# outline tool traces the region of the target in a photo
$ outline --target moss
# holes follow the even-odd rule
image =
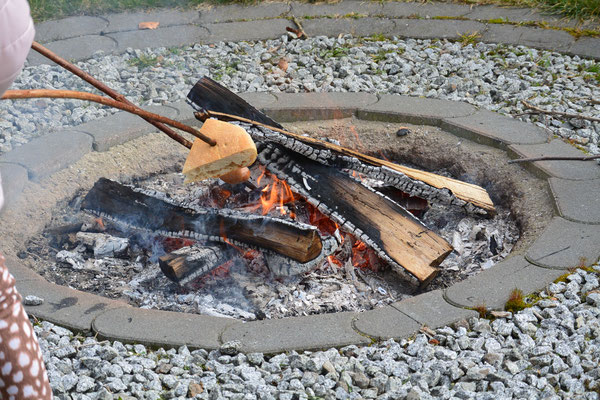
[[[458,16],[435,16],[431,18],[435,20],[470,20],[466,17]]]
[[[505,24],[509,22],[507,18],[497,18],[493,19],[490,19],[483,21],[490,24]]]
[[[509,311],[514,313],[522,310],[528,307],[528,305],[525,300],[522,290],[516,288],[512,290],[512,291],[505,305],[505,311]]]

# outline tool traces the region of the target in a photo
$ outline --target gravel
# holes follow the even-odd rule
[[[280,39],[255,42],[225,43],[178,48],[130,49],[123,55],[108,55],[98,52],[89,60],[77,63],[81,67],[139,105],[160,104],[182,100],[195,82],[204,74],[220,81],[233,91],[308,92],[335,91],[390,93],[463,101],[508,115],[525,112],[521,99],[545,109],[596,116],[600,111],[600,64],[594,61],[526,47],[479,43],[463,46],[459,43],[442,40],[377,40],[373,38],[360,39],[347,35],[339,38],[316,37],[305,40],[290,40],[284,35]],[[38,136],[105,116],[114,111],[73,100],[37,99],[17,102],[17,107],[9,102],[0,102],[0,153],[8,151]],[[553,134],[569,140],[594,154],[600,154],[598,147],[600,124],[581,119],[563,119],[552,116],[522,115],[521,119],[549,128]],[[25,68],[13,88],[37,88],[93,90],[90,86],[57,66],[43,65]]]
[[[600,320],[598,276],[600,265],[588,270],[580,269],[533,298],[532,306],[517,313],[495,313],[502,316],[491,320],[474,318],[399,341],[390,340],[364,347],[351,346],[314,352],[291,352],[274,355],[240,353],[241,342],[225,342],[218,351],[191,350],[186,347],[153,350],[144,346],[97,340],[91,336],[80,336],[46,321],[35,324],[54,393],[57,399],[218,399],[400,399],[507,399],[511,398],[546,399],[600,399]]]

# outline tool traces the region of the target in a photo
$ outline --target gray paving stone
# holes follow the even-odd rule
[[[420,39],[441,39],[456,40],[460,39],[463,34],[473,33],[477,32],[481,33],[485,30],[486,26],[480,22],[465,20],[438,20],[432,19],[428,20],[412,19],[396,19],[396,27],[393,33],[397,36]]]
[[[433,329],[447,325],[462,319],[478,316],[477,312],[454,306],[450,304],[444,299],[442,290],[436,290],[427,292],[403,301],[392,304],[393,307],[416,321],[421,325],[425,325]]]
[[[97,35],[108,26],[108,21],[102,17],[80,16],[75,16],[57,20],[41,22],[35,25],[36,32],[35,39],[37,41],[43,43],[86,35]]]
[[[94,35],[88,35],[84,36],[80,36],[68,39],[55,41],[47,43],[43,45],[62,57],[70,61],[78,61],[90,58],[96,51],[103,51],[106,53],[113,53],[117,47],[117,43],[112,39],[106,36]],[[51,64],[52,62],[35,52],[31,51],[27,58],[29,65]]]
[[[467,103],[415,97],[395,95],[382,95],[379,101],[372,105],[360,108],[357,112],[358,118],[368,120],[380,120],[394,122],[405,122],[415,124],[422,124],[439,126],[443,119],[447,118],[468,116],[476,112],[475,108]]]
[[[28,181],[28,177],[27,170],[22,166],[16,164],[4,163],[0,163],[0,174],[4,199],[4,208],[0,212],[0,213],[4,210],[9,209],[18,198],[23,190]]]
[[[177,347],[186,345],[191,348],[216,349],[220,346],[219,338],[222,332],[230,326],[242,325],[234,319],[205,316],[194,314],[142,309],[130,307],[116,309],[111,309],[97,316],[93,321],[92,326],[93,330],[103,337],[126,342],[132,342],[155,346]]]
[[[155,127],[136,115],[122,111],[109,116],[82,124],[76,127],[80,131],[87,133],[93,138],[93,148],[97,151],[107,151],[110,147],[121,144],[147,133],[159,131]],[[173,119],[177,119],[177,111],[174,107],[156,106],[144,107],[145,110],[159,114]]]
[[[20,294],[24,297],[28,295],[35,295],[45,300],[40,306],[30,306],[26,307],[27,314],[79,331],[91,331],[92,321],[95,317],[108,310],[126,306],[124,303],[57,285],[49,282],[25,267],[21,266],[18,259],[7,258],[7,265],[9,270],[17,280],[16,287]]]
[[[260,110],[264,110],[271,107],[278,102],[278,98],[274,94],[265,92],[245,92],[238,95],[243,98],[247,102],[254,107]]]
[[[527,22],[532,21],[539,22],[543,21],[556,26],[566,26],[567,22],[571,25],[577,23],[574,21],[570,21],[551,15],[540,13],[538,9],[526,8],[500,7],[489,5],[481,5],[479,6],[473,6],[470,11],[466,14],[464,16],[470,19],[477,20],[489,20],[504,19],[511,22]]]
[[[138,31],[138,26],[140,22],[159,22],[159,29],[170,26],[194,24],[200,22],[200,13],[197,11],[164,10],[160,11],[138,12],[132,13],[125,13],[111,14],[104,16],[108,22],[107,25],[103,30],[104,33],[111,33],[125,31]]]
[[[543,178],[554,177],[576,180],[583,180],[600,178],[600,166],[594,163],[586,163],[579,161],[538,161],[534,162],[522,163],[520,164]],[[531,145],[513,145],[509,146],[509,155],[513,158],[526,158],[546,156],[583,156],[584,154],[574,147],[558,139],[554,139],[548,143]]]
[[[482,42],[503,44],[518,45],[521,38],[523,32],[516,27],[511,25],[493,24],[488,24],[480,39]]]
[[[195,126],[200,125],[200,121],[197,120],[194,115],[194,111],[192,107],[184,100],[177,102],[168,104],[168,107],[172,108],[176,110],[176,117],[171,117],[178,121],[190,125]]]
[[[356,112],[357,108],[367,107],[377,102],[377,96],[373,94],[363,93],[303,93],[299,94],[291,93],[276,93],[277,102],[271,106],[264,107],[265,112],[275,120],[282,122],[286,122],[306,120],[321,120],[345,118],[351,116]]]
[[[539,238],[534,243],[527,252],[526,256],[527,260],[534,264],[546,267],[566,269],[578,266],[583,261],[587,267],[597,261],[600,256],[600,225],[593,225],[580,223],[569,221],[559,217],[555,217]]]
[[[276,39],[286,33],[286,27],[292,25],[287,19],[272,19],[270,20],[262,20],[224,23],[208,24],[203,26],[209,30],[210,34],[206,37],[202,39],[202,43],[214,43],[222,41],[260,40],[269,39]]]
[[[334,3],[324,3],[317,5],[309,3],[295,2],[291,3],[291,14],[299,18],[306,16],[319,16],[342,17],[353,13],[366,16],[383,14],[383,8],[381,2],[371,2],[354,0],[347,0]]]
[[[355,344],[369,344],[370,340],[354,331],[352,327],[352,321],[359,314],[346,312],[340,313],[304,316],[291,318],[256,321],[233,325],[225,330],[222,335],[222,342],[238,340],[242,343],[242,352],[255,352],[276,353],[291,350],[313,350]]]
[[[355,329],[371,338],[379,340],[383,340],[391,338],[399,339],[408,337],[416,332],[420,329],[421,324],[395,308],[391,306],[379,308],[360,313],[358,317],[354,322]]]
[[[33,180],[37,180],[43,177],[65,168],[78,160],[84,155],[92,150],[92,137],[84,132],[73,130],[65,130],[56,132],[43,136],[0,156],[0,162],[5,162],[19,164],[27,169],[29,178]]]
[[[275,18],[283,16],[289,12],[291,8],[290,4],[286,3],[269,2],[267,3],[248,5],[235,4],[220,6],[210,6],[200,10],[200,24],[207,24],[225,22],[255,20],[269,18]]]
[[[566,219],[586,223],[600,224],[600,180],[575,181],[555,178],[551,178],[549,182],[559,214]]]
[[[512,256],[496,265],[446,289],[444,295],[447,301],[458,306],[471,308],[483,305],[489,309],[498,310],[503,309],[511,291],[517,288],[528,294],[543,289],[546,285],[559,277],[564,271],[553,269],[541,268],[531,264],[521,256]]]
[[[518,44],[543,49],[548,49],[559,52],[567,52],[574,42],[574,37],[565,31],[548,29],[525,27],[514,27],[518,30],[523,31]]]
[[[340,34],[350,34],[363,37],[378,34],[386,34],[390,36],[396,31],[396,25],[393,20],[382,18],[374,18],[366,17],[357,19],[349,18],[323,19],[317,19],[303,20],[302,22],[305,32],[310,36],[318,36],[322,35],[331,36],[337,36]]]
[[[189,45],[198,43],[204,40],[209,36],[209,32],[206,28],[194,25],[179,25],[150,30],[140,30],[119,32],[111,33],[107,35],[118,43],[118,48],[114,51],[118,53],[123,52],[128,48],[141,49],[149,47],[155,48],[158,47],[169,47]]]
[[[572,43],[567,52],[574,55],[578,55],[582,57],[600,59],[600,38],[585,37],[575,41]]]
[[[416,15],[426,18],[427,17],[458,17],[463,16],[469,13],[472,7],[468,5],[453,4],[437,2],[433,3],[411,2],[400,2],[392,1],[383,3],[382,14],[389,17],[400,18],[412,17]]]
[[[535,125],[517,120],[497,113],[484,110],[480,110],[474,114],[464,117],[450,118],[442,120],[442,128],[458,136],[464,137],[476,142],[496,147],[504,147],[511,144],[538,144],[547,142],[549,135],[547,131]]]

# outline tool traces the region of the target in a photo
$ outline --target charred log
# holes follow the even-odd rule
[[[324,164],[357,171],[373,178],[382,180],[414,196],[423,197],[432,202],[439,202],[464,207],[468,212],[484,214],[496,212],[494,206],[486,190],[478,186],[428,172],[406,167],[321,140],[300,135],[283,130],[281,125],[250,105],[238,96],[209,78],[201,78],[187,96],[194,109],[204,111],[198,119],[203,119],[212,116],[219,119],[240,121],[245,119],[260,130],[253,130],[255,141],[268,141],[276,143],[316,161]]]
[[[334,251],[337,246],[334,238],[322,240],[316,228],[312,226],[278,218],[249,214],[238,211],[225,209],[219,210],[210,209],[194,210],[186,209],[136,191],[126,186],[102,177],[87,194],[82,203],[82,209],[113,221],[118,225],[144,230],[163,236],[189,238],[204,242],[218,242],[246,248],[257,249],[281,255],[289,259],[293,267],[273,272],[277,274],[295,274],[304,272],[316,266],[318,262]]]
[[[443,239],[426,227],[409,212],[388,198],[342,172],[306,158],[280,146],[263,143],[259,147],[258,161],[280,179],[284,180],[310,203],[341,226],[341,229],[352,234],[369,246],[397,272],[406,277],[406,271],[423,283],[429,282],[439,272],[436,268],[452,250],[451,246]]]

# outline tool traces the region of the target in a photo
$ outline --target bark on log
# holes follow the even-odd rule
[[[406,277],[406,271],[425,285],[439,273],[437,267],[453,249],[443,238],[426,227],[409,212],[390,199],[334,168],[328,167],[276,145],[262,143],[259,147],[258,161],[280,179],[285,180],[292,188],[323,213],[339,224],[342,230],[349,232],[372,248],[399,274]]]
[[[152,232],[165,236],[190,238],[202,241],[229,243],[236,246],[272,251],[296,261],[300,269],[316,262],[336,250],[330,240],[323,244],[317,229],[312,226],[272,217],[254,215],[232,210],[195,210],[195,212],[137,192],[128,187],[102,177],[88,193],[83,200],[81,208],[127,226]],[[303,271],[290,270],[292,274]]]
[[[265,135],[264,139],[273,141],[320,162],[332,158],[347,165],[349,169],[360,170],[364,173],[389,177],[400,182],[394,185],[401,190],[406,191],[401,186],[409,189],[414,186],[424,194],[431,193],[431,200],[442,201],[446,203],[460,205],[471,204],[465,209],[472,212],[479,209],[486,213],[494,214],[495,208],[486,190],[478,186],[432,173],[402,166],[392,162],[363,154],[354,150],[321,140],[300,135],[284,130],[282,126],[250,105],[241,98],[209,78],[204,77],[196,83],[188,95],[189,100],[195,109],[203,112],[204,117],[213,117],[225,120],[236,120],[261,126],[281,135]],[[416,192],[410,193],[418,196]]]

